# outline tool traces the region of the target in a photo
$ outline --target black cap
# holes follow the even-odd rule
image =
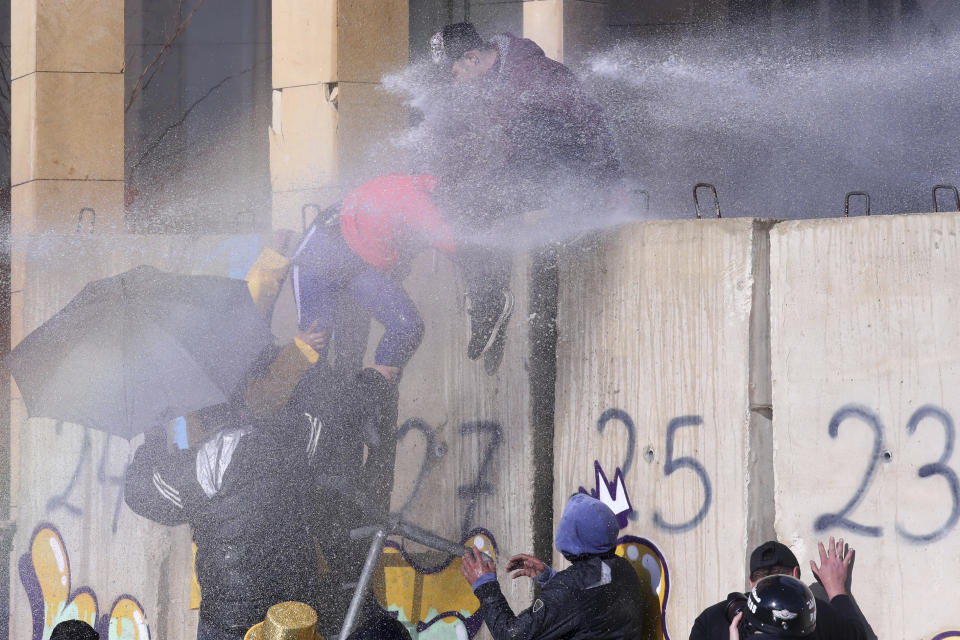
[[[439,34],[441,53],[447,64],[451,64],[456,61],[468,51],[482,48],[486,42],[481,38],[473,24],[468,22],[445,25]],[[432,46],[437,46],[432,40]]]
[[[751,574],[758,570],[770,567],[779,566],[790,568],[799,567],[799,563],[796,557],[790,549],[785,545],[776,541],[767,541],[759,546],[751,553],[749,570]]]

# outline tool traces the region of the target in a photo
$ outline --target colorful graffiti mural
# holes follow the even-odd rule
[[[426,567],[420,564],[398,544],[390,541],[384,549],[379,568],[381,583],[377,595],[382,605],[389,610],[397,612],[398,618],[407,628],[414,640],[465,639],[473,638],[483,624],[476,614],[479,604],[468,584],[460,573],[461,557],[450,558],[438,566]],[[474,547],[496,559],[497,545],[493,535],[484,529],[474,529],[465,537],[464,548]]]
[[[653,542],[637,536],[628,535],[619,538],[616,554],[628,560],[636,572],[646,595],[646,608],[644,620],[648,622],[644,626],[644,640],[669,640],[666,624],[666,609],[670,587],[668,567],[664,556]]]
[[[377,596],[384,608],[397,613],[399,620],[404,623],[414,640],[467,640],[474,637],[482,626],[482,621],[477,614],[479,604],[460,572],[461,558],[451,558],[439,566],[423,567],[397,543],[390,541],[384,549],[379,568]],[[646,628],[644,640],[669,640],[665,619],[670,586],[668,567],[663,555],[654,543],[644,538],[629,535],[619,538],[616,553],[631,563],[648,595],[645,619],[650,621]],[[496,558],[497,550],[496,541],[491,533],[482,529],[474,529],[466,538],[464,548],[472,546]]]
[[[634,513],[623,479],[623,473],[619,467],[615,468],[614,481],[609,481],[599,462],[594,461],[596,488],[588,491],[583,487],[579,487],[579,492],[586,494],[598,499],[609,507],[618,518],[618,523],[621,529],[627,527],[629,516]]]
[[[38,526],[31,537],[30,550],[19,558],[20,578],[30,604],[33,619],[32,640],[47,640],[55,626],[64,620],[77,619],[86,622],[95,628],[105,640],[151,640],[150,632],[142,606],[132,595],[121,595],[113,602],[108,614],[98,617],[98,602],[96,594],[88,587],[73,588],[69,557],[65,543],[55,526],[46,523]]]

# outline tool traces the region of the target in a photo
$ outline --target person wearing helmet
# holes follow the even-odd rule
[[[811,569],[825,591],[826,598],[815,597],[818,624],[809,637],[816,640],[875,640],[875,636],[848,591],[849,572],[855,551],[847,548],[842,539],[836,540],[831,537],[826,547],[819,542],[820,564],[810,561]],[[787,546],[777,541],[767,541],[751,552],[749,567],[749,585],[751,590],[767,577],[785,576],[799,580],[801,574],[797,558]],[[696,619],[689,635],[690,640],[724,640],[728,638],[731,618],[748,602],[741,593],[731,593],[726,600],[705,609]]]
[[[615,554],[619,525],[613,512],[602,502],[585,494],[576,494],[568,501],[555,536],[555,547],[573,564],[559,573],[532,556],[519,555],[509,559],[508,570],[517,569],[513,577],[526,576],[535,578],[542,586],[539,596],[530,608],[515,616],[501,591],[493,562],[476,554],[472,548],[464,557],[461,570],[480,602],[479,613],[495,640],[531,640],[550,638],[613,640],[639,639],[642,631],[643,594],[639,578],[629,562]]]
[[[743,606],[732,619],[729,629],[729,640],[772,638],[806,638],[811,636],[816,629],[817,615],[816,601],[810,589],[798,580],[790,576],[778,575],[770,575],[758,581],[742,600]]]

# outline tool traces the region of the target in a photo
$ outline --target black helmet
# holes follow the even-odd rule
[[[741,623],[741,638],[756,631],[775,637],[797,638],[809,636],[814,632],[816,625],[816,602],[810,589],[798,580],[790,576],[780,575],[772,575],[759,580],[747,595],[747,603]]]

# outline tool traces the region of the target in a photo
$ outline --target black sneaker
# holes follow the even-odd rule
[[[468,347],[468,358],[475,361],[488,350],[505,331],[514,307],[514,298],[510,290],[504,290],[501,296],[497,296],[488,301],[479,301],[471,300],[469,312],[471,319],[471,337]]]
[[[364,368],[357,376],[358,407],[361,415],[361,435],[364,442],[370,448],[380,447],[381,441],[381,434],[390,426],[384,424],[395,411],[398,399],[398,385],[389,381],[377,370],[370,368]]]

